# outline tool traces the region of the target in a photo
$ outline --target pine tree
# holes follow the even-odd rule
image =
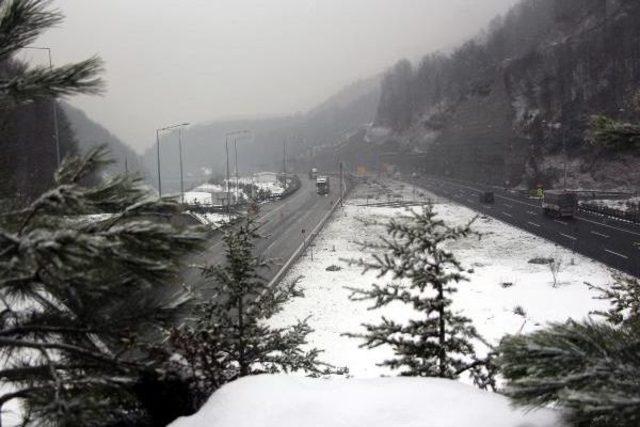
[[[464,372],[469,372],[480,387],[494,387],[491,372],[481,368],[490,366],[489,359],[482,360],[476,356],[472,340],[481,339],[469,319],[451,310],[452,296],[456,291],[455,284],[468,280],[464,269],[453,253],[446,249],[447,244],[472,235],[471,223],[461,227],[450,227],[438,218],[433,206],[428,204],[420,211],[410,211],[410,215],[391,220],[386,226],[387,237],[381,237],[379,242],[362,242],[363,249],[373,251],[373,261],[349,259],[349,263],[363,267],[363,274],[369,271],[376,271],[378,279],[387,278],[391,281],[383,285],[373,284],[371,289],[350,289],[352,293],[350,297],[353,301],[374,300],[373,309],[378,309],[393,303],[404,303],[415,311],[415,316],[405,324],[383,317],[381,324],[364,324],[365,333],[350,333],[345,335],[365,339],[363,347],[373,348],[389,344],[396,356],[379,364],[400,370],[402,376],[438,377],[455,379]]]
[[[60,425],[107,425],[125,421],[140,425],[151,425],[149,410],[144,405],[138,392],[150,378],[158,381],[165,374],[149,352],[161,331],[170,329],[176,312],[187,299],[176,280],[182,256],[201,246],[202,238],[199,232],[189,229],[177,229],[169,224],[169,217],[178,212],[179,204],[150,194],[140,179],[131,175],[115,176],[91,186],[82,185],[87,176],[107,163],[104,148],[98,148],[81,158],[67,158],[55,176],[56,185],[25,208],[0,216],[0,350],[3,357],[0,378],[3,385],[0,406],[13,399],[20,399],[24,404],[26,422]]]
[[[58,97],[81,93],[86,94],[100,93],[104,84],[97,76],[103,67],[100,59],[94,57],[81,62],[51,69],[47,66],[23,67],[20,73],[0,78],[0,105],[5,106],[32,101],[44,98]],[[28,46],[40,36],[46,30],[60,23],[63,17],[58,11],[49,9],[50,0],[0,0],[0,64],[8,61],[19,51]]]
[[[330,366],[319,361],[320,350],[313,348],[305,350],[308,334],[312,332],[306,320],[289,327],[275,328],[267,325],[267,321],[280,311],[283,305],[293,297],[303,296],[296,282],[269,287],[260,273],[270,263],[254,255],[254,240],[259,238],[258,227],[253,219],[248,218],[225,233],[226,259],[225,264],[206,267],[202,272],[213,293],[210,300],[198,306],[194,314],[194,323],[173,331],[170,341],[188,367],[189,373],[194,382],[193,389],[202,402],[214,391],[226,383],[245,376],[259,374],[303,371],[311,375],[320,375],[335,372]]]
[[[579,322],[570,320],[565,323],[554,323],[544,329],[528,335],[504,337],[499,347],[498,365],[501,373],[508,382],[505,391],[518,404],[531,407],[540,407],[552,404],[566,410],[571,420],[581,426],[636,426],[640,424],[640,323],[638,299],[640,292],[640,280],[619,276],[616,284],[609,289],[602,289],[602,298],[611,299],[611,310],[600,314],[605,316],[606,322],[591,320]]]
[[[91,94],[102,91],[103,83],[98,76],[102,68],[102,62],[95,57],[88,60],[51,69],[47,66],[32,66],[17,59],[16,54],[33,43],[41,33],[62,22],[62,15],[49,7],[51,2],[47,0],[0,0],[0,139],[2,143],[2,154],[0,158],[0,213],[9,205],[23,205],[48,189],[53,183],[53,176],[57,167],[57,147],[62,157],[75,154],[76,145],[73,136],[73,131],[66,126],[65,114],[56,98],[80,93]],[[58,134],[53,130],[56,125],[60,128]],[[57,120],[54,120],[53,109],[57,112]]]

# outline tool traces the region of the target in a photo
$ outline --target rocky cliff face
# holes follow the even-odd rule
[[[407,70],[406,64],[399,64],[386,76],[376,123],[394,129],[393,136],[407,152],[426,152],[425,168],[434,173],[500,184],[527,186],[539,182],[551,185],[558,182],[562,173],[557,160],[566,154],[570,164],[569,179],[574,186],[639,186],[640,182],[633,170],[640,166],[637,153],[608,153],[606,158],[596,159],[594,150],[584,139],[591,115],[600,114],[627,121],[640,123],[640,3],[634,0],[524,0],[505,16],[493,22],[485,35],[466,44],[449,56],[430,55],[417,67]],[[616,176],[602,176],[597,170],[609,169],[618,164]]]

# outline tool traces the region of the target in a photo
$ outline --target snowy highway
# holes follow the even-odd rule
[[[430,177],[416,178],[415,184],[452,201],[515,226],[594,259],[621,271],[640,277],[640,226],[614,219],[599,216],[580,211],[573,220],[555,219],[544,216],[539,201],[519,194],[491,188],[495,195],[495,204],[484,204],[479,202],[479,194],[487,190],[479,185],[462,183]]]
[[[332,185],[332,192],[327,196],[317,195],[315,188],[315,182],[302,175],[301,180],[301,188],[289,197],[277,202],[263,205],[257,219],[261,226],[259,233],[264,237],[256,242],[256,254],[271,260],[272,264],[270,269],[262,273],[267,281],[271,280],[294,253],[308,233],[316,227],[331,208],[338,196],[337,185]],[[203,282],[200,271],[196,266],[209,265],[223,263],[225,256],[225,248],[222,240],[223,232],[216,232],[207,246],[206,250],[194,257],[189,263],[192,267],[185,271],[184,282],[189,286],[201,292],[202,297],[206,298],[211,294]]]

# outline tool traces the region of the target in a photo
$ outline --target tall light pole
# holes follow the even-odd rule
[[[157,156],[158,183],[158,187],[159,197],[163,196],[162,195],[161,178],[160,150],[160,132],[189,125],[190,124],[186,122],[178,124],[156,129]],[[182,159],[181,146],[181,139],[180,142],[180,159],[181,177],[182,175],[182,162],[181,157]],[[182,182],[181,185],[182,188]]]
[[[284,185],[285,191],[287,188],[287,172],[286,143],[286,137],[283,141],[283,171]]]
[[[56,148],[56,155],[57,165],[59,168],[61,161],[61,153],[59,135],[59,127],[57,107],[57,103],[55,97],[52,100],[52,108],[54,124],[54,137]],[[48,53],[49,67],[50,71],[53,70],[51,48],[47,47],[40,47],[28,46],[23,49],[40,50],[46,50]]]
[[[183,169],[182,144],[182,132],[183,128],[182,126],[178,128],[179,134],[179,156],[180,178],[180,183],[181,199],[181,203],[184,204],[184,190]]]
[[[227,203],[227,211],[230,217],[230,208],[231,204],[230,195],[230,179],[229,156],[229,151],[228,147],[229,137],[233,136],[234,138],[236,163],[235,167],[236,171],[236,204],[237,202],[237,180],[238,176],[237,151],[237,137],[243,135],[251,134],[251,132],[247,130],[241,130],[237,131],[227,132],[225,135],[225,143],[226,165],[226,181]]]

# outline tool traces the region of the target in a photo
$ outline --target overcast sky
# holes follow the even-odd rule
[[[53,47],[54,62],[60,64],[98,54],[106,61],[107,93],[101,97],[76,97],[70,101],[140,152],[153,143],[155,128],[181,121],[204,122],[226,117],[285,114],[308,110],[354,80],[376,74],[404,57],[415,59],[434,50],[448,49],[478,32],[497,14],[505,11],[517,0],[58,0],[53,3],[66,14],[66,20],[60,27],[47,33],[37,44]],[[34,62],[43,60],[32,53]]]

